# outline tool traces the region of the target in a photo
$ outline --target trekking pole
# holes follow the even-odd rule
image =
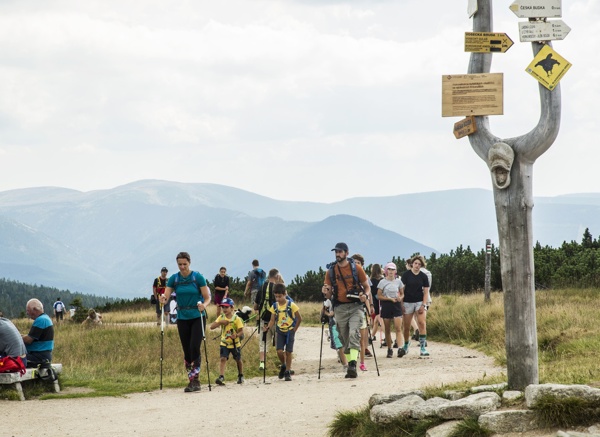
[[[160,390],[164,389],[163,388],[163,366],[164,344],[164,306],[161,302],[160,308],[161,306],[161,343],[160,364]]]
[[[318,379],[320,379],[321,370],[322,354],[323,342],[324,330],[324,326],[323,319],[321,322],[322,326],[320,348],[319,364],[318,375]]]
[[[363,303],[365,310],[365,315],[367,326],[367,330],[370,334],[370,322],[369,324],[370,314],[369,309],[365,301]],[[376,365],[377,375],[380,376],[379,367],[378,369],[378,364],[375,352],[375,348],[373,342],[371,342],[371,347],[373,355],[374,360]]]
[[[267,342],[268,330],[264,331],[263,335],[264,357],[263,376],[263,384],[266,384],[266,377],[267,357]]]
[[[208,382],[209,392],[211,391],[210,374],[209,369],[209,365],[207,349],[207,344],[206,340],[204,323],[205,321],[204,316],[204,312],[200,312],[201,318],[201,322],[203,339],[205,352],[205,356],[207,372],[207,376]],[[234,342],[234,346],[235,348],[235,344]]]

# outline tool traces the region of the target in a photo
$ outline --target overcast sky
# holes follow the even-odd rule
[[[34,1],[0,0],[0,191],[35,186],[60,186],[84,191],[111,188],[141,179],[160,179],[184,182],[207,182],[233,186],[277,199],[331,202],[357,196],[377,196],[461,188],[492,188],[487,166],[472,149],[467,138],[455,140],[452,127],[461,117],[441,117],[441,75],[467,73],[469,54],[464,52],[464,32],[473,31],[466,0],[336,1],[332,0],[114,1]],[[573,65],[561,81],[563,116],[558,140],[534,165],[534,196],[548,196],[579,192],[600,192],[598,161],[600,154],[600,2],[596,0],[563,0],[563,21],[573,29],[564,41],[554,41],[554,49]],[[492,133],[503,138],[522,135],[534,128],[540,116],[538,82],[524,71],[533,58],[531,43],[519,43],[518,18],[508,9],[513,0],[494,1],[494,32],[506,32],[516,44],[506,53],[493,55],[492,72],[504,72],[504,115],[490,116]]]

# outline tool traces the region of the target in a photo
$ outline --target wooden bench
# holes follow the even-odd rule
[[[25,374],[21,376],[18,372],[4,373],[0,373],[0,384],[10,384],[14,386],[18,393],[21,401],[24,401],[25,399],[21,384],[22,382],[35,379],[37,378],[36,373],[38,369],[32,368],[28,368]],[[52,363],[52,367],[53,367],[57,375],[62,372],[62,364],[58,364]],[[60,387],[57,379],[52,384],[56,393],[60,392]]]

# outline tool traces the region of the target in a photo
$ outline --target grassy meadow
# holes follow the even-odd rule
[[[60,379],[61,386],[74,389],[69,397],[112,396],[159,389],[160,379],[161,334],[153,307],[148,305],[148,309],[103,313],[103,326],[90,328],[66,321],[55,327],[54,361],[64,364]],[[600,384],[600,369],[597,364],[597,352],[600,348],[600,305],[594,304],[600,296],[599,290],[538,290],[537,302],[538,337],[540,354],[540,382]],[[499,364],[505,364],[503,306],[501,293],[493,293],[491,303],[484,303],[483,294],[459,295],[447,295],[435,297],[428,319],[428,334],[431,340],[452,343],[477,349],[495,358]],[[187,383],[180,342],[175,325],[164,326],[163,388],[183,388]],[[242,350],[245,378],[263,376],[258,367],[258,333],[254,335]],[[206,332],[211,385],[218,374],[219,349],[219,330]],[[299,302],[304,325],[318,326],[321,304]],[[64,396],[42,391],[38,384],[26,383],[24,387],[26,397],[41,395],[45,398]],[[274,353],[269,353],[267,365],[267,375],[276,375],[278,362]],[[225,377],[228,383],[235,381],[237,370],[233,360],[229,360]],[[28,332],[32,320],[14,319],[14,323],[22,333]],[[207,384],[206,364],[203,344],[201,384]],[[0,391],[0,398],[15,398],[15,391],[4,387]],[[246,339],[251,334],[256,325],[253,319],[247,327]],[[211,306],[208,319],[211,323],[216,317],[216,308]]]

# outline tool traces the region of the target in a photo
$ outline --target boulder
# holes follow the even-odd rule
[[[482,414],[495,410],[500,406],[501,402],[500,396],[494,392],[484,392],[471,395],[465,398],[454,401],[450,401],[448,404],[440,406],[438,412],[439,417],[446,419],[463,419],[466,417],[472,416],[476,417]]]
[[[495,433],[504,434],[502,433],[521,432],[526,432],[537,429],[540,427],[536,414],[531,410],[505,410],[501,411],[494,411],[480,415],[477,422],[483,427],[487,428]]]
[[[435,397],[427,400],[426,401],[415,406],[411,412],[411,417],[418,419],[422,419],[430,417],[437,417],[439,409],[441,406],[449,404],[451,401],[439,397]]]
[[[465,397],[468,394],[464,391],[452,390],[448,390],[443,392],[444,396],[450,400],[457,400]]]
[[[426,433],[426,437],[447,437],[451,434],[455,427],[460,421],[455,420],[453,421],[448,421],[441,424],[435,427],[429,429]]]
[[[376,423],[389,423],[397,418],[404,417],[409,417],[413,408],[417,405],[425,402],[420,396],[414,395],[409,395],[390,403],[378,404],[371,408],[370,413],[370,419]]]
[[[471,393],[479,393],[489,391],[502,390],[509,386],[506,382],[502,383],[489,385],[482,385],[473,387],[470,389]]]
[[[521,391],[513,391],[509,390],[504,392],[503,391],[502,398],[504,401],[511,402],[519,399],[523,397],[524,393]]]
[[[377,405],[381,404],[390,403],[403,398],[410,395],[415,395],[419,396],[423,398],[425,393],[421,390],[405,390],[407,391],[402,391],[398,393],[385,395],[383,394],[375,394],[370,397],[369,402],[369,407],[371,408]]]
[[[570,397],[575,397],[590,401],[600,401],[600,389],[590,387],[586,385],[573,385],[551,384],[534,384],[526,387],[525,392],[525,398],[527,407],[532,408],[538,401],[542,397],[546,395],[552,396],[558,399],[564,399]]]

